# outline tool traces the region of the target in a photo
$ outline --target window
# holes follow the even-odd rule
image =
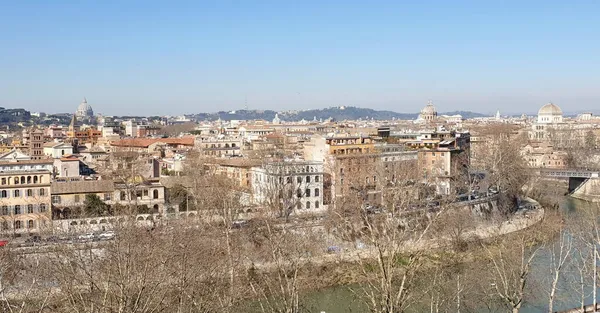
[[[6,178],[2,178],[1,180],[1,184],[4,185],[6,185],[7,181],[7,179]]]
[[[311,205],[311,203],[307,201],[306,204],[306,209],[310,209]]]
[[[319,182],[320,181],[320,177],[319,176],[315,176],[315,182]]]
[[[319,188],[315,188],[314,195],[316,197],[320,196],[320,192]]]
[[[13,193],[14,197],[20,197],[20,190],[14,190]]]
[[[44,188],[40,188],[39,191],[39,196],[45,196],[46,193]]]
[[[61,202],[61,196],[55,195],[53,195],[51,200],[53,204],[60,204]]]
[[[150,190],[146,189],[144,190],[143,191],[143,197],[148,197],[149,195],[149,191]]]
[[[109,193],[105,193],[104,196],[104,201],[110,201],[111,199],[111,194]]]
[[[2,190],[0,193],[0,197],[3,198],[7,198],[8,196],[8,192],[6,190]]]
[[[319,201],[315,201],[315,208],[317,208],[318,210],[319,206]]]
[[[39,212],[45,212],[46,210],[46,204],[42,203],[43,204],[40,204],[39,208]]]
[[[291,184],[291,177],[288,176],[286,179],[287,184]]]
[[[15,215],[20,214],[21,214],[21,209],[20,205],[15,205],[14,208],[14,213]]]
[[[26,192],[26,196],[28,197],[32,197],[33,195],[33,190],[31,189],[27,189]]]
[[[310,176],[306,176],[306,183],[310,183]]]
[[[27,184],[31,184],[32,179],[31,176],[27,176]]]
[[[302,197],[302,194],[300,189],[297,189],[297,196],[298,198]]]
[[[79,203],[80,201],[80,196],[81,195],[78,194],[74,195],[74,201],[75,203]]]
[[[27,213],[29,214],[33,213],[33,206],[32,204],[28,204],[27,207]]]
[[[310,197],[311,191],[310,193],[310,189],[307,188],[305,191],[305,193],[306,197]]]
[[[27,225],[27,227],[31,229],[31,228],[35,228],[34,225],[34,221],[32,220],[28,220]]]
[[[154,191],[153,189],[153,199],[158,199],[159,197],[159,191],[155,189]]]
[[[121,201],[125,201],[126,199],[126,193],[123,191],[121,191],[120,194],[120,199]]]
[[[2,215],[9,215],[8,208],[8,206],[4,205],[3,205],[1,210]]]
[[[19,184],[19,178],[18,177],[14,177],[14,184]]]
[[[14,226],[15,229],[21,229],[22,227],[21,221],[17,221],[19,220],[15,221]]]
[[[301,183],[302,181],[302,177],[298,176],[297,179],[297,183]]]

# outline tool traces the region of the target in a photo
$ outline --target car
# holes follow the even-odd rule
[[[93,240],[95,237],[96,236],[92,233],[86,233],[88,234],[83,234],[78,236],[77,238],[80,240]]]
[[[338,246],[330,246],[327,248],[327,252],[330,253],[337,253],[341,252],[341,248]]]
[[[234,220],[232,223],[232,228],[241,228],[249,225],[247,220]]]
[[[107,232],[103,232],[98,235],[98,238],[102,240],[107,240],[114,239],[116,235],[114,231],[105,231]]]

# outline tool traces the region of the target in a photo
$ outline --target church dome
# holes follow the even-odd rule
[[[85,97],[78,107],[76,112],[76,116],[79,117],[84,118],[89,117],[93,117],[94,114],[93,111],[92,107],[88,104],[86,99]]]
[[[563,113],[560,107],[552,103],[548,103],[543,106],[542,106],[538,112],[538,115],[551,115],[555,116],[562,115]]]
[[[431,101],[421,110],[421,114],[426,115],[436,115],[437,113],[435,107]]]

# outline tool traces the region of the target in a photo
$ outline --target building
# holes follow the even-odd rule
[[[434,123],[437,118],[437,113],[436,109],[431,100],[429,100],[428,104],[422,109],[416,121],[416,122],[421,123]]]
[[[76,111],[75,116],[81,120],[84,120],[93,118],[94,114],[92,107],[87,103],[87,100],[84,96],[84,98],[78,107]]]
[[[88,195],[96,195],[108,206],[108,210],[113,212],[117,216],[128,213],[116,211],[118,207],[134,207],[138,211],[131,213],[146,214],[162,214],[166,213],[165,200],[165,187],[157,180],[147,180],[136,184],[126,183],[118,181],[108,180],[58,179],[51,184],[52,197],[51,199],[52,205],[52,215],[54,219],[68,219],[80,217],[86,217],[87,214],[83,208],[85,204],[85,200]]]
[[[43,145],[43,149],[44,155],[50,157],[54,159],[62,158],[64,156],[73,154],[73,146],[70,144],[62,142],[49,142]]]
[[[36,234],[46,229],[50,224],[50,187],[52,175],[52,160],[24,158],[15,151],[0,157],[0,233],[4,236],[21,236],[27,234]]]
[[[215,137],[206,137],[197,139],[198,145],[203,155],[211,157],[234,157],[243,155],[241,149],[243,141],[239,137],[227,136],[220,135]]]
[[[324,194],[323,190],[324,172],[323,164],[318,162],[295,161],[271,162],[260,167],[256,167],[252,168],[252,181],[253,199],[256,204],[265,208],[279,211],[280,215],[288,216],[291,214],[297,214],[311,212],[319,212],[327,209],[323,202],[323,198]]]
[[[44,133],[42,130],[35,128],[31,128],[28,132],[27,144],[28,146],[28,153],[31,158],[35,160],[44,158],[43,148],[44,140]]]

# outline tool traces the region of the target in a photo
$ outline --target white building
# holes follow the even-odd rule
[[[49,156],[55,159],[61,158],[64,156],[73,154],[73,147],[71,144],[59,142],[50,142],[43,145],[43,151],[44,155]]]
[[[259,167],[252,168],[252,185],[254,202],[260,206],[273,208],[279,210],[281,215],[297,214],[307,212],[317,212],[326,210],[326,206],[323,203],[323,164],[318,162],[294,161],[285,161],[281,162],[272,163]]]
[[[539,140],[548,139],[549,131],[564,128],[563,119],[563,113],[561,109],[556,105],[552,103],[547,103],[539,109],[537,119],[532,125],[532,130],[529,135],[530,139]]]
[[[130,120],[125,122],[125,135],[128,136],[135,137],[137,134],[137,122],[134,121],[134,120]]]

